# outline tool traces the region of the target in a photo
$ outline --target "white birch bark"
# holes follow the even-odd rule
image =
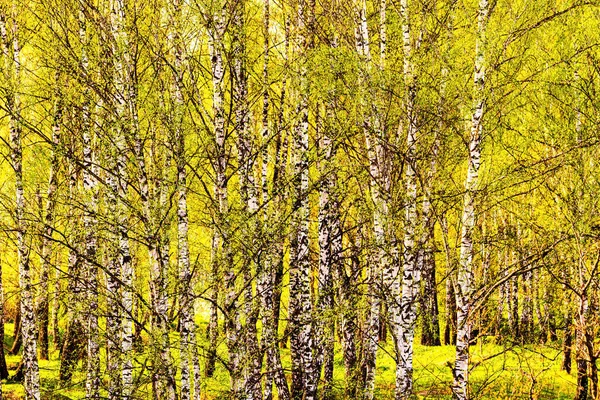
[[[245,24],[246,2],[242,0],[234,4],[233,16],[232,48],[233,64],[233,101],[235,109],[235,128],[238,136],[237,140],[239,169],[240,195],[243,205],[242,212],[247,223],[246,239],[252,252],[256,251],[259,221],[256,215],[259,203],[256,181],[254,174],[255,152],[254,141],[249,131],[248,76],[246,69],[246,28]],[[256,324],[258,319],[259,305],[254,294],[253,277],[258,276],[260,267],[256,256],[243,254],[242,271],[244,282],[244,302],[245,326],[243,330],[243,342],[244,392],[247,399],[260,399],[262,395],[261,386],[261,375],[262,355],[259,350],[257,329]],[[262,282],[259,278],[256,287],[257,293],[263,292]]]
[[[127,166],[127,147],[126,142],[134,127],[134,109],[136,90],[131,81],[133,70],[127,27],[128,7],[132,6],[125,0],[113,0],[111,15],[111,26],[114,43],[113,52],[113,59],[115,75],[115,91],[114,95],[117,131],[115,140],[116,152],[116,164],[117,194],[120,199],[117,203],[118,259],[121,275],[123,318],[121,328],[121,348],[123,361],[121,374],[122,386],[122,396],[125,400],[132,396],[133,370],[132,352],[133,348],[133,323],[132,319],[133,299],[133,280],[134,270],[132,266],[129,239],[127,210],[125,204],[127,200],[129,189]]]
[[[29,400],[40,400],[40,386],[39,369],[37,357],[37,334],[35,312],[33,300],[30,268],[29,249],[26,240],[26,223],[24,218],[25,208],[22,167],[23,169],[22,144],[21,104],[19,95],[21,74],[20,49],[18,34],[18,25],[16,19],[16,8],[13,4],[13,19],[11,28],[12,42],[9,42],[7,33],[8,11],[6,6],[0,6],[0,33],[3,43],[3,56],[9,75],[10,83],[10,89],[6,100],[9,113],[10,151],[11,164],[15,174],[15,197],[16,205],[15,214],[19,272],[21,327],[21,332],[23,340],[23,358],[25,398]]]
[[[276,138],[274,169],[272,180],[271,197],[269,199],[268,176],[268,168],[271,161],[268,147],[271,134],[269,122],[270,97],[269,76],[270,38],[269,34],[270,18],[270,0],[264,0],[263,32],[264,44],[262,132],[262,159],[261,174],[262,186],[263,226],[264,232],[268,232],[270,221],[278,218],[280,210],[285,204],[285,197],[282,182],[287,164],[287,140],[282,138],[286,133],[282,126],[284,102],[287,82],[285,71],[282,79],[281,88],[281,100],[278,118],[273,134]],[[261,339],[261,349],[265,352],[267,369],[265,373],[265,382],[262,396],[266,400],[273,400],[273,383],[277,389],[278,398],[284,400],[290,400],[289,387],[285,376],[278,345],[278,316],[274,308],[278,306],[275,291],[279,290],[276,277],[278,264],[282,259],[280,250],[283,239],[279,240],[281,236],[277,235],[274,239],[269,241],[262,257],[261,285],[262,291],[260,291],[263,329]],[[288,59],[289,45],[289,18],[286,18],[283,56],[286,68]]]
[[[416,232],[418,227],[417,214],[417,176],[416,167],[417,117],[415,106],[417,91],[412,57],[413,49],[411,34],[409,4],[408,0],[402,0],[400,4],[400,12],[402,20],[402,27],[404,62],[404,79],[406,87],[405,105],[408,118],[407,132],[406,169],[406,206],[404,248],[404,259],[402,277],[402,287],[399,314],[391,316],[391,318],[398,318],[397,344],[396,399],[407,399],[413,395],[413,354],[414,334],[418,291],[421,271],[417,263]]]
[[[211,58],[213,93],[213,119],[216,153],[214,161],[214,168],[216,176],[215,193],[217,204],[213,242],[213,254],[215,265],[213,273],[217,273],[222,264],[225,268],[225,327],[229,356],[229,371],[233,396],[238,399],[241,395],[243,381],[240,348],[240,328],[239,314],[237,308],[237,290],[236,286],[237,276],[232,267],[232,256],[229,241],[228,222],[226,216],[228,212],[227,163],[226,134],[224,100],[224,67],[222,50],[224,45],[225,15],[225,10],[220,2],[215,12],[210,18],[212,24],[209,28],[209,49]],[[215,275],[213,284],[217,284],[218,277]]]
[[[4,342],[5,312],[5,308],[4,304],[5,299],[4,292],[4,285],[3,281],[2,272],[3,267],[0,262],[0,339],[2,343]],[[4,349],[0,349],[0,379],[5,379],[9,377],[8,367],[7,366]],[[0,400],[3,400],[2,384],[0,380]]]
[[[373,116],[369,104],[372,99],[368,90],[362,88],[369,85],[369,80],[372,69],[371,62],[370,42],[367,21],[366,1],[362,0],[357,8],[356,48],[362,62],[359,80],[359,87],[361,87],[361,108],[364,114],[363,129],[366,145],[369,165],[370,181],[369,187],[373,206],[373,220],[374,252],[369,256],[368,279],[368,308],[363,353],[364,387],[364,399],[369,400],[373,399],[374,393],[376,359],[378,347],[382,282],[382,273],[389,260],[385,250],[385,237],[384,216],[387,212],[387,203],[383,200],[382,187],[382,175],[378,156],[382,154],[380,143],[377,136],[377,124],[373,122]]]
[[[95,142],[94,138],[95,134],[91,127],[90,92],[82,79],[84,87],[82,95],[82,111],[83,175],[84,219],[83,223],[85,234],[84,269],[86,276],[86,293],[88,310],[86,316],[86,332],[87,340],[86,349],[87,353],[86,362],[86,399],[100,400],[100,344],[98,340],[99,329],[98,320],[98,312],[97,248],[97,238],[96,234],[98,205],[98,186],[97,177],[99,172],[96,162]],[[79,11],[79,36],[82,44],[81,59],[81,75],[84,76],[88,74],[89,61],[87,51],[87,47],[89,43],[86,20],[83,7]]]
[[[312,307],[310,283],[309,242],[308,232],[309,221],[308,188],[309,184],[308,167],[309,126],[308,115],[309,92],[310,88],[307,76],[307,52],[311,44],[310,34],[312,26],[314,7],[314,0],[309,1],[301,0],[298,6],[298,26],[297,43],[299,54],[298,60],[300,71],[299,81],[300,91],[300,97],[298,107],[298,121],[294,129],[294,146],[293,150],[294,158],[294,210],[290,265],[290,294],[289,311],[290,345],[292,364],[292,398],[314,399],[316,395],[317,383],[314,378],[312,315]]]
[[[470,313],[474,283],[472,260],[473,256],[473,231],[476,220],[476,209],[475,202],[478,184],[481,150],[481,140],[485,100],[485,48],[486,28],[489,11],[489,0],[480,0],[479,5],[474,76],[474,105],[470,138],[469,143],[469,161],[465,187],[464,203],[462,217],[460,260],[456,289],[457,313],[457,334],[453,389],[454,399],[463,400],[468,399],[468,388],[469,345],[471,328]]]
[[[117,247],[118,239],[117,227],[118,221],[117,217],[118,207],[118,183],[116,175],[116,160],[115,150],[111,148],[111,154],[107,157],[110,170],[107,171],[105,179],[108,188],[107,193],[107,205],[109,213],[112,217],[110,222],[113,230],[110,237],[111,241],[107,249],[110,253],[106,270],[107,296],[106,333],[107,339],[107,370],[109,378],[108,387],[108,398],[111,400],[116,400],[121,398],[121,378],[120,374],[122,369],[121,350],[121,323],[122,311],[120,306],[121,292],[121,271]]]
[[[71,306],[67,307],[66,326],[61,352],[59,378],[62,384],[66,384],[70,382],[77,363],[84,355],[86,343],[84,339],[85,331],[85,311],[83,307],[86,299],[85,274],[83,267],[83,235],[81,220],[82,216],[77,207],[71,207],[67,213],[68,220],[73,221],[70,225],[69,238],[70,243],[68,257],[67,303]],[[72,205],[81,194],[79,185],[80,169],[74,162],[70,162],[67,174],[68,182],[68,202]]]
[[[273,328],[273,293],[272,266],[271,247],[267,243],[267,248],[263,250],[259,275],[259,279],[261,290],[258,290],[262,312],[262,322],[263,326],[261,340],[261,350],[265,353],[268,364],[267,368],[262,396],[266,400],[272,400],[274,375],[273,369],[277,367],[277,361],[272,351],[278,351],[276,343],[276,334]],[[263,209],[262,229],[265,233],[268,227],[269,216],[268,168],[270,163],[269,150],[270,133],[269,126],[270,94],[269,75],[270,40],[270,0],[263,0],[263,24],[262,28],[263,40],[263,67],[262,96],[263,100],[261,136],[261,198]]]
[[[335,120],[333,113],[334,94],[330,92],[326,110],[325,123],[317,123],[317,135],[319,142],[318,168],[323,172],[319,193],[319,261],[318,294],[315,317],[316,321],[315,328],[315,375],[314,379],[318,382],[320,378],[322,365],[324,381],[322,397],[329,398],[333,376],[333,364],[335,333],[335,320],[333,316],[334,297],[333,278],[334,271],[339,269],[340,258],[342,249],[342,235],[339,214],[339,201],[337,189],[336,152],[336,145],[333,125]]]
[[[182,108],[183,104],[182,77],[183,71],[182,67],[183,59],[183,44],[179,36],[181,5],[180,1],[174,0],[172,4],[174,20],[177,28],[173,31],[174,59],[175,72],[174,79],[174,99],[176,107],[176,125],[174,142],[177,177],[176,185],[177,195],[177,223],[178,255],[180,314],[180,359],[181,381],[180,396],[181,400],[189,400],[195,393],[199,394],[200,387],[199,376],[196,376],[195,388],[193,388],[189,369],[195,365],[193,360],[195,341],[194,300],[188,236],[189,224],[187,198],[187,179],[185,134],[182,128],[183,119]]]
[[[51,165],[45,205],[41,255],[41,263],[37,312],[39,323],[38,341],[41,360],[48,360],[48,336],[49,302],[49,276],[52,253],[51,241],[54,228],[54,213],[58,180],[59,165],[58,148],[60,142],[63,107],[63,102],[61,88],[57,87],[55,94],[55,101],[53,114],[52,135],[52,148]],[[56,74],[57,84],[60,82],[61,77],[59,73]]]

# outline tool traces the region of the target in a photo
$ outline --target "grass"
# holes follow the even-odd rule
[[[529,399],[538,400],[571,399],[575,393],[576,386],[575,377],[560,370],[561,355],[560,351],[549,346],[532,345],[526,346],[504,347],[490,343],[480,343],[472,347],[471,391],[474,399]],[[450,346],[430,347],[415,345],[414,374],[416,399],[450,399],[452,378],[451,365],[454,358],[454,348]],[[84,397],[84,372],[79,368],[69,386],[61,387],[58,378],[60,365],[58,350],[53,350],[49,361],[40,361],[40,373],[42,385],[42,399],[79,399]],[[376,398],[381,399],[393,398],[395,374],[395,367],[391,354],[394,348],[388,344],[379,348],[376,384]],[[228,397],[229,379],[224,366],[217,364],[217,370],[213,378],[202,378],[202,387],[203,399],[224,399]],[[341,351],[336,349],[333,390],[337,398],[344,399],[344,369]],[[24,399],[24,390],[20,383],[3,382],[3,391],[6,399]],[[150,398],[150,384],[146,382],[137,382],[139,398]],[[20,360],[20,356],[7,356],[7,362],[12,375]],[[12,343],[12,324],[5,324],[6,335],[5,348]],[[290,368],[289,349],[282,349],[283,367]],[[226,352],[225,345],[221,345],[219,351],[225,358]],[[139,360],[146,359],[143,349],[139,356]],[[173,351],[173,358],[179,356],[175,345]],[[177,335],[173,334],[172,339],[176,344]],[[137,365],[138,371],[145,367]],[[102,358],[104,363],[105,357],[103,353]]]

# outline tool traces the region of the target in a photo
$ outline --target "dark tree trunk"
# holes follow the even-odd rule
[[[590,393],[591,399],[598,399],[598,370],[597,361],[598,357],[595,356],[594,342],[594,338],[590,334],[586,334],[585,340],[586,338],[587,353],[589,356],[589,372]]]
[[[0,347],[0,379],[6,379],[9,375],[7,366],[5,358],[4,345],[4,297],[2,275],[2,269],[0,266]]]
[[[218,290],[214,289],[212,292],[210,310],[210,320],[207,328],[206,335],[209,342],[205,367],[205,377],[212,377],[214,374],[217,355],[216,353],[216,349],[218,333],[218,315],[217,313],[218,309],[217,305],[218,299]]]
[[[444,345],[452,345],[456,344],[456,299],[455,294],[454,287],[451,276],[448,276],[446,286],[446,317],[444,335]]]
[[[70,381],[78,361],[83,358],[86,346],[85,335],[85,330],[81,323],[77,320],[73,320],[71,324],[67,327],[62,348],[59,378],[62,383],[68,382]]]
[[[346,273],[343,263],[339,264],[338,276],[340,281],[339,288],[339,297],[342,309],[341,315],[340,334],[344,361],[345,373],[345,398],[352,399],[358,396],[357,389],[362,386],[360,379],[360,373],[357,344],[356,340],[359,336],[357,307],[358,305],[358,296],[356,283],[361,273],[360,256],[361,248],[357,237],[352,243],[350,258],[350,274]]]
[[[441,346],[440,338],[439,315],[437,292],[436,273],[436,268],[434,255],[429,249],[421,252],[420,257],[422,257],[422,264],[424,268],[423,273],[422,316],[422,323],[421,344],[427,346]]]
[[[48,360],[49,354],[49,340],[48,336],[49,316],[49,309],[48,298],[46,294],[40,301],[38,305],[37,313],[39,328],[38,336],[39,356],[41,360]]]
[[[273,301],[274,309],[274,326],[275,333],[278,337],[280,318],[281,308],[282,286],[283,277],[284,273],[283,256],[283,248],[280,248],[278,256],[276,260],[276,267],[274,279]],[[283,338],[280,342],[280,347],[284,349],[287,348],[287,342],[289,334],[286,326],[286,330],[284,333]]]
[[[565,320],[565,329],[563,341],[563,359],[561,369],[565,371],[569,374],[571,373],[572,355],[572,344],[573,340],[572,327],[572,322],[570,313],[567,313]]]
[[[18,365],[12,377],[10,377],[9,381],[14,382],[23,382],[24,380],[24,365],[23,360],[21,360]]]
[[[577,358],[577,392],[574,400],[588,400],[589,380],[587,370],[587,361],[582,358]]]

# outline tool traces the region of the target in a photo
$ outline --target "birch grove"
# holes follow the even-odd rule
[[[529,1],[305,0],[97,0],[0,0],[0,280],[0,398],[51,398],[192,400],[224,398],[262,400],[551,398],[598,399],[600,245],[598,163],[600,4],[594,1]]]

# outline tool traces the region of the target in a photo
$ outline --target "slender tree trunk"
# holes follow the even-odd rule
[[[260,355],[262,363],[262,353],[266,353],[266,360],[269,365],[265,374],[265,382],[262,397],[267,400],[273,400],[274,362],[271,352],[277,351],[276,338],[272,323],[273,313],[272,261],[270,243],[262,250],[264,254],[259,261],[260,267],[259,280],[262,290],[258,292],[260,299],[260,305],[262,309],[262,318],[263,328],[260,347],[262,351]],[[270,36],[269,30],[270,24],[270,0],[263,0],[263,47],[264,51],[263,60],[263,70],[262,93],[263,100],[261,136],[261,156],[262,160],[261,171],[261,188],[263,212],[262,230],[264,235],[267,230],[269,213],[268,170],[270,161],[269,154],[269,142],[270,138],[269,121],[270,98],[269,89],[269,66],[270,46],[269,42]]]
[[[177,193],[177,219],[178,259],[180,298],[180,318],[179,322],[180,336],[181,400],[189,400],[192,395],[192,389],[190,375],[190,366],[194,365],[193,359],[195,343],[194,296],[192,286],[193,281],[190,260],[188,237],[189,224],[187,198],[187,175],[185,151],[185,135],[180,125],[175,131],[175,155],[177,175],[176,189]],[[176,79],[175,101],[180,110],[183,103],[181,87],[182,71],[181,67],[183,52],[179,39],[176,39],[175,55]],[[175,14],[179,19],[180,5],[178,1],[174,5]],[[200,387],[199,377],[196,376],[195,391],[199,393]],[[176,114],[177,119],[183,118],[181,114]]]
[[[7,33],[8,13],[7,6],[1,6],[0,11],[0,33],[3,43],[3,56],[9,66],[10,89],[6,100],[9,117],[11,164],[15,174],[15,194],[16,208],[15,212],[19,273],[21,324],[21,332],[23,339],[23,363],[25,383],[25,399],[30,400],[40,400],[40,384],[37,354],[37,332],[30,268],[29,249],[26,237],[25,206],[23,180],[22,133],[23,129],[20,121],[21,107],[19,92],[21,64],[16,7],[13,2],[12,43],[9,42]]]
[[[423,230],[419,245],[419,257],[417,264],[422,267],[423,282],[422,321],[421,344],[429,346],[441,346],[436,268],[434,241],[435,237],[435,218],[432,203],[432,191],[437,172],[438,156],[441,138],[445,128],[444,114],[446,114],[445,99],[446,85],[448,77],[448,68],[444,65],[441,72],[440,97],[438,105],[438,127],[434,134],[431,152],[428,156],[430,168],[427,173],[427,178],[424,184],[424,192],[422,204]]]
[[[49,298],[49,287],[48,282],[52,255],[51,240],[54,228],[53,225],[55,202],[55,198],[58,182],[58,172],[59,168],[58,147],[60,143],[63,105],[61,89],[57,88],[55,95],[55,100],[52,130],[52,151],[50,173],[47,193],[46,204],[43,212],[44,218],[41,255],[41,264],[39,283],[39,292],[37,310],[39,325],[38,338],[40,359],[44,360],[48,360],[48,350]],[[60,82],[61,76],[57,74],[57,83]]]
[[[572,345],[573,341],[572,322],[572,316],[570,312],[565,312],[564,322],[565,326],[563,340],[563,358],[561,366],[561,369],[570,374],[572,365]]]
[[[84,311],[83,307],[86,292],[84,284],[85,280],[84,276],[81,244],[83,243],[84,234],[80,223],[74,222],[70,234],[71,243],[68,259],[68,302],[70,306],[67,313],[67,321],[61,354],[59,379],[62,385],[70,382],[75,368],[79,360],[83,358],[86,349]],[[73,202],[79,197],[80,193],[78,189],[79,173],[78,169],[75,165],[71,165],[68,175],[69,179],[69,199]],[[69,220],[80,221],[81,217],[77,211],[73,209],[68,214]]]
[[[87,275],[87,285],[86,289],[88,310],[87,315],[87,360],[86,383],[86,399],[100,400],[100,344],[98,340],[99,331],[98,296],[97,239],[96,233],[97,225],[98,201],[99,196],[97,179],[98,173],[96,149],[94,148],[96,135],[92,136],[90,106],[88,98],[90,92],[85,90],[82,110],[83,128],[83,187],[85,194],[84,222],[85,240],[85,252],[84,269]],[[86,71],[88,66],[86,52],[82,56],[82,68]],[[84,45],[88,43],[84,25],[81,26]],[[82,14],[80,21],[86,21]]]
[[[372,64],[369,35],[367,23],[367,14],[366,1],[362,0],[357,9],[356,47],[362,62],[362,69],[359,76],[359,85],[365,94],[361,97],[361,108],[366,114],[363,125],[369,165],[370,181],[370,192],[373,205],[373,222],[374,252],[369,256],[368,279],[368,307],[362,359],[362,369],[364,389],[363,395],[366,400],[372,400],[374,395],[375,372],[381,317],[380,312],[382,291],[382,273],[387,268],[389,261],[387,256],[385,226],[384,221],[387,210],[387,203],[383,196],[383,178],[380,166],[380,157],[382,153],[377,115],[373,116],[372,107],[368,104],[373,99],[369,90],[363,90],[363,86],[368,86]]]
[[[122,370],[121,374],[123,399],[128,399],[132,396],[133,372],[133,342],[134,338],[132,314],[133,308],[133,293],[134,271],[130,249],[128,221],[126,203],[129,195],[127,141],[132,137],[137,125],[136,105],[137,89],[134,79],[135,72],[134,59],[131,53],[128,29],[129,3],[125,0],[113,0],[111,23],[113,42],[113,58],[115,77],[115,106],[117,135],[115,139],[116,152],[116,165],[117,193],[119,198],[117,219],[118,225],[118,257],[121,274],[122,297],[121,302],[123,313],[121,324],[121,332]]]
[[[214,373],[217,355],[218,337],[218,307],[220,286],[219,281],[219,276],[220,272],[218,267],[217,254],[217,238],[218,234],[215,227],[211,247],[211,284],[210,307],[210,315],[206,335],[209,342],[206,358],[205,367],[205,377],[212,377]]]
[[[9,374],[7,366],[5,357],[4,340],[4,292],[2,276],[2,266],[0,263],[0,345],[3,345],[0,349],[0,380],[8,378]],[[4,399],[3,394],[2,386],[2,382],[0,381],[0,400]]]
[[[248,80],[248,75],[246,69],[246,51],[245,16],[246,10],[245,1],[241,0],[234,5],[233,16],[233,35],[232,39],[233,53],[233,99],[235,106],[235,126],[238,136],[237,142],[239,163],[240,196],[243,204],[243,214],[247,223],[248,231],[246,236],[251,252],[243,257],[242,270],[244,278],[245,325],[244,334],[244,391],[248,399],[262,399],[261,382],[262,353],[259,348],[257,326],[260,306],[256,300],[252,283],[253,277],[260,274],[260,262],[254,254],[257,250],[260,223],[256,215],[259,206],[257,188],[254,173],[255,156],[254,141],[249,131]],[[257,293],[261,293],[264,289],[263,281],[259,277],[256,287]]]
[[[109,400],[122,399],[122,375],[123,365],[122,342],[122,320],[123,316],[122,303],[122,270],[121,265],[123,261],[122,255],[120,250],[121,228],[123,209],[120,196],[120,185],[119,150],[114,144],[109,147],[105,158],[107,163],[105,180],[107,188],[107,207],[110,218],[111,231],[106,251],[107,255],[106,280],[107,287],[106,296],[107,307],[106,324],[107,351],[108,395]],[[104,56],[111,61],[112,53],[108,37],[103,37]],[[116,139],[121,133],[116,127],[111,129],[111,133]],[[108,64],[104,67],[114,69],[114,65]],[[108,78],[106,84],[112,85],[112,79]],[[102,145],[110,145],[104,141]]]
[[[58,323],[60,310],[60,306],[59,299],[61,282],[60,278],[61,274],[61,269],[57,260],[54,270],[54,287],[52,293],[52,306],[49,327],[52,335],[52,339],[55,350],[62,348],[62,343],[61,341]]]
[[[581,294],[579,301],[579,308],[577,318],[577,322],[575,326],[576,332],[576,355],[577,377],[577,388],[575,400],[587,400],[589,395],[589,386],[588,364],[590,359],[586,342],[587,328],[587,317],[589,305],[587,295],[585,292]]]
[[[228,195],[226,171],[227,167],[224,97],[223,83],[224,69],[222,50],[225,25],[225,19],[224,10],[218,8],[212,17],[212,25],[209,30],[209,44],[212,63],[213,105],[213,118],[216,152],[214,167],[216,174],[215,195],[217,202],[217,209],[213,242],[213,249],[216,265],[215,271],[219,270],[221,265],[225,268],[225,329],[229,354],[229,370],[231,382],[231,388],[234,398],[240,398],[242,389],[242,370],[240,348],[240,336],[239,315],[237,307],[237,274],[231,267],[233,263],[230,247],[230,243],[228,222],[226,217],[228,213]]]
[[[518,338],[520,335],[519,312],[519,276],[515,276],[510,279],[509,284],[509,323],[511,331],[513,337]]]
[[[445,252],[446,260],[445,298],[445,317],[444,340],[444,345],[452,345],[456,344],[456,298],[454,289],[456,280],[455,278],[454,263],[454,256],[449,244],[447,219],[444,214],[441,219],[441,228]]]
[[[423,271],[423,279],[424,283],[423,288],[423,308],[422,306],[423,323],[421,335],[421,344],[427,346],[437,346],[441,345],[440,337],[439,316],[438,302],[437,293],[438,293],[436,277],[436,269],[435,256],[432,250],[428,249],[421,252],[420,257],[423,257],[422,261]]]
[[[565,371],[569,374],[571,373],[572,361],[573,328],[573,309],[571,303],[572,301],[572,297],[569,292],[569,286],[571,283],[571,275],[570,266],[562,270],[562,278],[565,283],[564,288],[564,306],[563,311],[564,331],[562,347],[563,347],[563,361],[562,359],[561,369]]]
[[[588,359],[588,370],[590,393],[590,398],[593,400],[598,399],[598,370],[597,361],[598,357],[596,355],[594,343],[594,338],[592,334],[591,335],[588,329],[586,332],[585,341]]]
[[[347,266],[340,262],[338,268],[336,275],[339,282],[339,300],[341,309],[340,328],[341,343],[344,361],[345,373],[345,394],[347,398],[356,398],[358,395],[358,390],[361,386],[360,378],[359,357],[357,345],[358,327],[358,315],[357,311],[359,302],[358,293],[356,282],[360,279],[361,271],[360,259],[361,247],[360,230],[357,228],[356,236],[350,238],[349,260],[347,262]]]
[[[404,58],[404,76],[407,89],[405,104],[407,109],[408,119],[406,162],[406,207],[404,249],[404,259],[400,307],[401,313],[395,316],[398,322],[397,341],[396,399],[407,399],[413,395],[413,350],[417,300],[421,268],[417,263],[416,232],[418,228],[417,215],[417,179],[416,158],[417,118],[415,104],[417,91],[412,58],[413,49],[410,28],[409,5],[407,0],[402,0],[400,9],[402,20]]]
[[[468,399],[468,387],[469,347],[470,343],[472,322],[470,318],[474,280],[473,273],[473,232],[476,222],[476,194],[479,178],[479,173],[481,150],[481,140],[485,100],[485,46],[486,28],[489,11],[489,0],[480,0],[479,5],[474,80],[474,106],[469,147],[468,170],[466,179],[463,212],[461,219],[462,223],[460,261],[458,273],[456,298],[457,306],[457,327],[456,358],[454,372],[453,394],[455,399],[464,400]]]
[[[275,239],[269,240],[263,261],[263,275],[264,282],[261,300],[263,311],[263,327],[261,348],[265,351],[268,369],[266,375],[263,398],[268,400],[273,398],[272,389],[273,383],[277,389],[278,397],[283,400],[289,400],[291,396],[284,372],[278,345],[278,327],[281,299],[281,288],[283,272],[283,244],[286,232],[275,235]],[[265,54],[263,76],[263,148],[262,153],[263,163],[262,167],[263,205],[265,209],[265,219],[263,227],[266,233],[269,226],[269,221],[277,219],[280,214],[280,209],[284,207],[287,197],[285,192],[287,188],[284,184],[284,178],[288,160],[287,132],[283,126],[284,105],[287,81],[285,71],[282,79],[281,90],[280,107],[274,134],[276,139],[274,169],[272,180],[271,199],[270,204],[268,199],[267,174],[269,159],[269,154],[267,146],[269,138],[269,105],[270,107],[268,64],[270,52],[269,39],[270,0],[264,0],[264,22],[263,29]],[[285,24],[284,59],[286,68],[288,59],[290,20],[286,17]]]
[[[532,271],[528,271],[523,274],[523,302],[520,321],[520,337],[524,343],[530,343],[533,336],[533,301],[532,294],[533,290],[532,281]]]
[[[316,396],[318,382],[315,381],[314,364],[312,346],[313,340],[312,317],[313,307],[311,299],[309,245],[309,206],[308,202],[309,176],[308,159],[309,137],[309,120],[308,111],[310,86],[307,76],[307,55],[312,43],[311,35],[314,21],[314,0],[300,0],[298,7],[298,37],[300,78],[299,76],[300,96],[298,107],[298,121],[295,127],[294,138],[294,174],[293,185],[294,189],[293,230],[291,244],[290,273],[290,290],[289,313],[290,343],[292,366],[292,383],[291,394],[293,399],[313,400]]]
[[[319,257],[318,298],[316,304],[315,344],[316,351],[314,380],[319,381],[322,367],[324,379],[322,398],[330,398],[333,375],[335,321],[333,314],[334,297],[333,278],[334,271],[340,270],[339,266],[342,247],[342,239],[341,224],[339,216],[339,201],[337,185],[337,173],[335,167],[337,144],[337,134],[333,125],[335,120],[333,113],[333,108],[335,100],[335,93],[329,93],[326,108],[325,124],[321,123],[321,117],[317,122],[317,132],[319,153],[318,157],[320,169],[324,175],[321,179],[319,206]]]
[[[5,320],[4,305],[4,289],[2,275],[2,265],[0,262],[0,343],[2,346],[0,349],[0,380],[9,378],[9,374],[5,357],[4,336],[4,324]],[[1,382],[0,384],[0,399],[1,397]]]

